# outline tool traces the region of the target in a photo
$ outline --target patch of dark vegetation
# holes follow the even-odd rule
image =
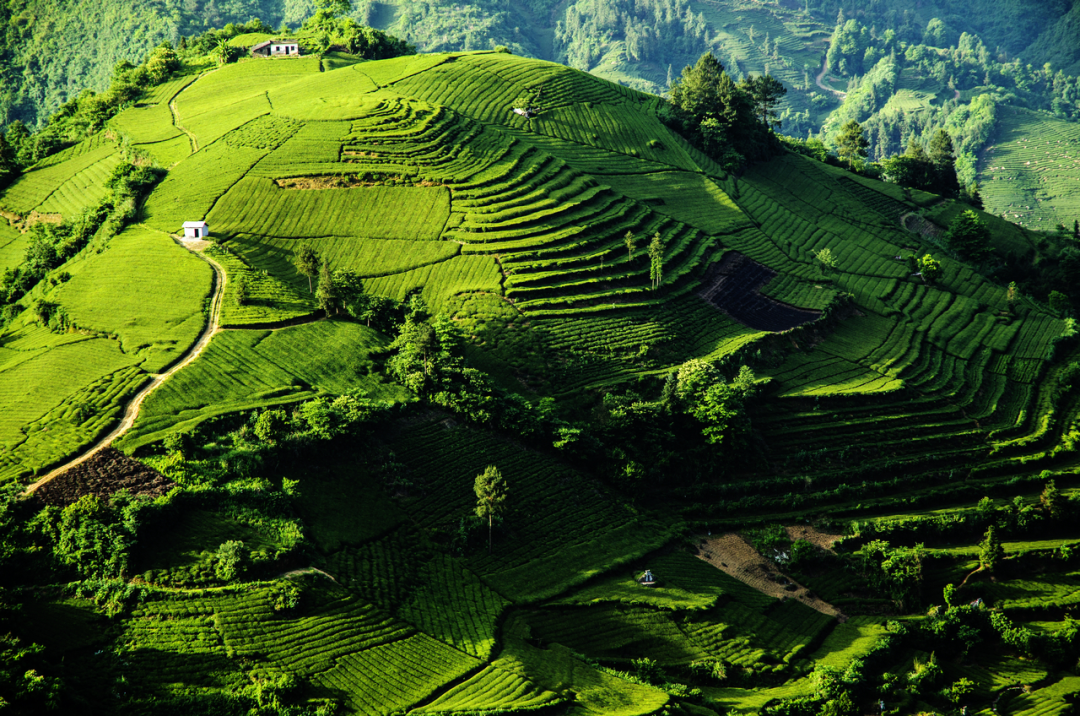
[[[796,308],[763,295],[759,290],[777,276],[777,272],[737,252],[727,252],[721,261],[713,264],[706,270],[699,296],[740,323],[754,329],[772,332],[785,332],[821,318],[821,311]]]
[[[107,497],[121,490],[126,490],[132,495],[142,495],[156,497],[166,494],[176,484],[158,472],[112,448],[108,447],[87,460],[75,466],[44,485],[36,491],[35,495],[49,506],[66,506],[86,495]]]

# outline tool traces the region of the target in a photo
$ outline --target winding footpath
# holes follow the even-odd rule
[[[180,240],[181,245],[207,262],[214,271],[214,286],[209,319],[206,327],[198,340],[186,354],[164,373],[153,375],[151,381],[135,394],[126,407],[123,419],[120,424],[79,456],[54,469],[28,487],[25,493],[30,494],[42,486],[73,467],[82,463],[94,456],[128,431],[133,425],[139,414],[143,402],[147,396],[163,384],[174,374],[195,360],[209,344],[213,336],[221,330],[219,325],[221,308],[226,282],[226,274],[222,266],[202,252],[205,246],[191,246]]]
[[[815,79],[817,86],[825,91],[835,95],[842,100],[846,98],[846,92],[840,91],[828,86],[823,83],[823,79],[827,71],[827,58],[823,62],[821,70],[817,75]]]

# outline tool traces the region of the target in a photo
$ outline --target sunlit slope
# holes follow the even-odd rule
[[[1053,230],[1059,223],[1073,229],[1073,223],[1080,215],[1080,125],[1058,119],[1048,114],[1013,108],[1001,110],[996,134],[990,146],[983,154],[980,164],[979,186],[988,212],[995,213],[1023,226],[1040,230]]]
[[[114,120],[112,129],[43,162],[0,195],[0,206],[17,220],[51,212],[71,219],[97,197],[126,140],[169,171],[144,203],[142,236],[176,234],[184,221],[205,219],[227,253],[219,257],[233,279],[243,276],[258,301],[243,308],[235,300],[235,279],[226,293],[224,324],[264,326],[311,316],[317,306],[292,261],[297,246],[308,241],[335,267],[359,273],[367,291],[399,299],[419,290],[431,307],[455,317],[470,336],[472,358],[506,384],[554,396],[647,374],[661,374],[693,356],[719,358],[740,351],[759,373],[771,374],[777,394],[790,397],[892,394],[903,404],[914,390],[937,408],[944,399],[961,416],[918,424],[953,426],[974,444],[985,445],[988,428],[1016,438],[1031,431],[1049,347],[1064,325],[1032,303],[1009,313],[1004,290],[952,258],[932,232],[914,233],[902,225],[937,198],[905,193],[796,156],[783,156],[734,178],[663,125],[661,100],[565,67],[498,52],[403,57],[330,69],[318,58],[240,62],[165,86]],[[192,284],[179,271],[143,290],[190,308],[159,314],[165,335],[130,318],[149,303],[123,299],[98,308],[108,290],[96,287],[96,263],[138,266],[138,257],[123,258],[118,238],[97,263],[87,256],[87,277],[51,290],[80,325],[149,355],[176,356],[196,335],[209,273]],[[896,257],[914,252],[939,257],[945,273],[936,285],[927,285]],[[760,339],[808,322],[817,326],[785,343],[786,357]],[[17,263],[25,235],[7,228],[0,256]],[[1016,231],[996,233],[995,241],[1021,253],[1031,238]],[[647,249],[654,236],[662,243],[661,271],[655,286]],[[274,402],[305,389],[272,381],[262,388]],[[193,418],[188,408],[158,417],[155,430]],[[539,112],[528,121],[512,110],[529,96]],[[839,266],[827,272],[814,256],[830,248]],[[161,261],[194,260],[173,244]],[[776,438],[800,453],[804,437]]]

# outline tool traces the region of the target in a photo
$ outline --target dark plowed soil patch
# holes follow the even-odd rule
[[[34,495],[49,505],[66,506],[89,494],[107,497],[124,488],[133,495],[148,495],[152,497],[163,495],[176,484],[156,471],[128,457],[116,449],[108,447],[40,487]]]
[[[819,311],[797,308],[775,300],[760,293],[760,289],[776,276],[777,272],[737,252],[727,252],[721,261],[710,265],[705,274],[699,296],[727,314],[740,323],[756,330],[775,332],[787,331],[818,319],[822,315]]]

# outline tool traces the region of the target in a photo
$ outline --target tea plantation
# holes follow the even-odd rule
[[[115,234],[100,230],[6,309],[0,335],[0,518],[9,540],[1,557],[2,704],[94,714],[726,714],[1070,714],[1080,692],[1080,530],[1080,354],[1068,308],[1035,300],[956,251],[943,232],[967,207],[782,151],[733,175],[668,127],[664,100],[558,65],[496,51],[352,61],[347,55],[239,61],[161,84],[95,134],[24,173],[0,195],[0,269],[32,262],[40,232],[81,221],[114,190],[115,169],[134,157],[160,178]],[[988,252],[1037,273],[1066,254],[1066,239],[1000,219],[1005,194],[986,182]],[[1048,128],[1037,151],[1010,135],[990,164],[1071,161],[1069,138]],[[168,486],[148,497],[100,453],[61,471],[105,439]],[[480,476],[494,465],[505,480],[505,501],[485,512]],[[209,222],[209,242],[181,240],[185,221]],[[1064,199],[1034,212],[1044,225],[1070,209]],[[47,475],[56,489],[24,496],[24,487]],[[514,112],[524,97],[539,97],[533,117]],[[1046,187],[1067,180],[1050,169]]]

